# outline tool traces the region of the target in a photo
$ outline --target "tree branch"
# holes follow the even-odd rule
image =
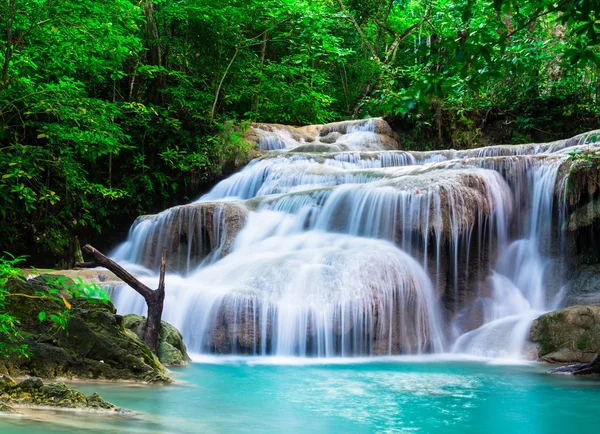
[[[347,15],[347,19],[354,25],[362,40],[365,45],[371,53],[374,58],[378,60],[378,56],[376,51],[369,40],[366,37],[360,26],[354,17],[346,10],[343,0],[337,0],[340,7],[341,12],[345,13]]]
[[[159,284],[156,290],[151,289],[137,279],[115,262],[91,246],[86,244],[81,251],[93,257],[94,261],[75,264],[76,267],[91,268],[99,266],[103,266],[112,272],[134,290],[144,297],[147,305],[148,313],[143,335],[144,341],[155,355],[157,353],[159,336],[161,328],[162,314],[164,305],[165,291],[166,253],[166,248],[162,247],[161,263],[160,267]]]
[[[82,249],[83,252],[91,256],[94,260],[93,262],[77,263],[75,267],[88,268],[92,268],[101,266],[111,271],[124,282],[138,293],[143,296],[146,301],[152,300],[154,297],[154,291],[141,282],[118,264],[110,259],[90,245],[86,245]]]
[[[237,47],[235,52],[228,65],[219,83],[215,93],[215,96],[211,110],[210,117],[212,119],[214,119],[215,114],[220,92],[224,81],[231,67],[239,52],[240,48],[241,47]]]

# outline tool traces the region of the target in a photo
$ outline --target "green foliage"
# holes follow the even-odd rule
[[[406,147],[479,146],[489,119],[500,118],[505,132],[498,141],[528,141],[541,132],[548,136],[599,123],[598,87],[600,3],[596,1],[494,0],[457,2],[404,0],[203,0],[109,1],[9,0],[0,3],[0,217],[0,250],[44,254],[58,258],[73,250],[77,239],[89,239],[123,221],[130,222],[135,216],[198,197],[208,184],[245,164],[254,149],[243,139],[243,130],[250,121],[298,124],[319,123],[353,117],[389,115],[410,126],[414,134],[405,140]]]
[[[16,258],[9,254],[6,254],[0,257],[0,357],[9,357],[14,354],[22,356],[27,356],[27,346],[23,343],[23,339],[16,329],[18,322],[14,317],[5,312],[6,297],[7,293],[5,286],[7,281],[14,278],[18,279],[23,277],[19,270],[16,266],[25,259],[23,257]]]
[[[26,259],[22,257],[15,257],[7,253],[0,257],[0,357],[8,357],[15,356],[28,357],[27,345],[23,341],[24,337],[18,331],[18,321],[11,315],[6,312],[6,304],[11,297],[25,297],[37,300],[55,301],[57,305],[65,306],[63,311],[51,312],[39,311],[36,316],[40,322],[49,321],[68,335],[68,322],[72,305],[70,300],[82,298],[93,304],[107,302],[108,298],[107,292],[93,284],[84,283],[79,277],[75,283],[64,276],[44,275],[45,291],[37,291],[33,294],[22,294],[8,291],[6,287],[7,282],[11,279],[23,280],[24,276],[18,266]]]

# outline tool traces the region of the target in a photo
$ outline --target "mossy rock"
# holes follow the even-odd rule
[[[5,404],[0,402],[0,415],[20,415],[21,413],[9,406]]]
[[[122,412],[123,410],[108,402],[101,398],[97,393],[87,396],[81,392],[72,389],[62,382],[44,384],[42,380],[38,378],[30,378],[18,383],[13,380],[9,377],[1,375],[0,378],[0,412],[2,407],[6,407],[5,412],[15,412],[10,406],[43,407],[50,407],[58,409],[76,409],[89,411],[112,412]]]
[[[595,354],[600,352],[600,305],[581,305],[573,306],[543,315],[533,322],[530,334],[530,340],[537,345],[539,358],[545,361],[561,363],[588,363],[594,358]]]
[[[190,361],[181,333],[169,323],[162,321],[161,330],[159,337],[158,350],[158,357],[161,363],[168,366],[180,366],[188,364]],[[143,339],[143,332],[146,322],[146,318],[138,315],[128,314],[123,317],[123,323],[125,328],[130,330],[134,333],[141,339]]]
[[[66,331],[48,320],[40,322],[36,313],[43,311],[48,314],[64,312],[65,306],[62,301],[44,300],[16,296],[9,298],[5,310],[19,321],[18,327],[31,354],[29,358],[15,357],[0,360],[0,373],[16,376],[30,376],[46,378],[69,378],[137,381],[153,383],[169,381],[164,368],[145,343],[123,327],[123,318],[117,314],[114,305],[82,299],[71,299],[72,308],[69,312]],[[27,281],[11,280],[5,285],[10,292],[28,295],[46,291],[48,287],[42,278],[38,278]]]
[[[322,144],[317,143],[313,144],[304,144],[296,147],[291,150],[291,152],[295,152],[318,153],[339,152],[343,150],[339,146],[331,144]]]

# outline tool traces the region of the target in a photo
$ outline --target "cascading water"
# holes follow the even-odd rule
[[[261,149],[273,150],[217,185],[197,202],[138,219],[132,228],[128,240],[112,256],[133,269],[148,283],[155,286],[158,252],[165,245],[169,258],[164,318],[180,329],[191,353],[214,353],[325,357],[454,351],[494,357],[515,357],[521,354],[532,319],[553,306],[555,297],[547,291],[546,278],[550,252],[560,226],[554,201],[558,172],[567,152],[584,143],[587,136],[541,145],[501,146],[462,151],[406,152],[390,149],[396,139],[382,119],[297,128],[257,126],[256,139]],[[112,294],[119,311],[144,314],[144,300],[131,290],[119,289]]]
[[[525,211],[518,233],[524,232],[524,236],[507,245],[500,245],[501,251],[495,266],[488,278],[491,294],[487,299],[483,300],[483,310],[484,326],[464,334],[457,340],[453,348],[455,352],[475,354],[484,356],[518,358],[522,352],[531,322],[543,313],[553,307],[545,290],[545,278],[548,261],[542,254],[542,243],[550,241],[552,235],[553,205],[556,180],[559,165],[551,164],[529,169],[526,177],[529,207]]]

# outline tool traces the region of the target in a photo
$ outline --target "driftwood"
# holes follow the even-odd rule
[[[165,289],[166,247],[162,249],[159,283],[158,288],[154,290],[145,285],[118,264],[106,256],[90,245],[85,245],[82,250],[82,252],[92,257],[93,261],[89,262],[77,263],[76,267],[87,268],[104,267],[112,272],[125,283],[145,298],[148,310],[147,321],[144,329],[143,340],[150,348],[153,353],[157,355],[158,339],[161,328],[161,319],[164,305]]]
[[[565,366],[550,370],[549,373],[560,373],[576,375],[589,375],[593,374],[600,375],[600,354],[598,353],[592,362],[588,363],[577,364]]]

